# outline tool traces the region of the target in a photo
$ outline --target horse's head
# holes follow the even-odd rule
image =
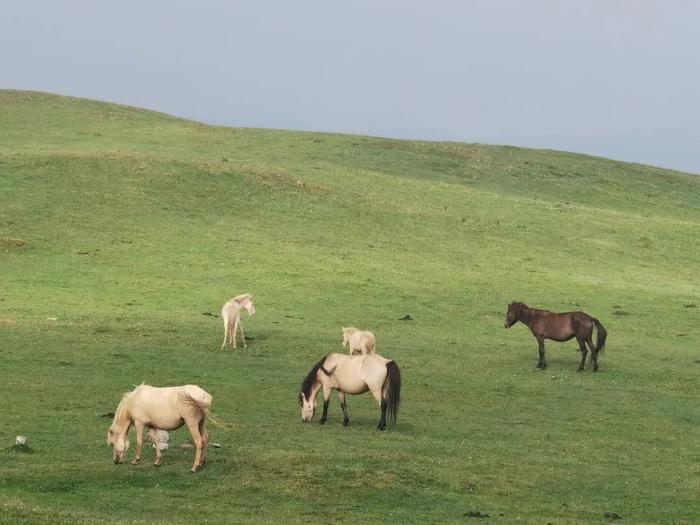
[[[242,308],[243,307],[248,313],[251,316],[255,315],[256,311],[253,303],[251,294],[243,294],[234,298]]]
[[[303,392],[299,392],[299,403],[301,407],[301,413],[302,421],[305,422],[311,421],[315,413],[316,405],[315,397],[308,396]]]
[[[354,327],[343,327],[343,340],[342,344],[343,346],[347,346],[349,344],[350,338],[354,332],[358,330]]]
[[[327,356],[323,356],[311,369],[305,378],[301,385],[298,398],[302,411],[302,421],[307,422],[313,418],[316,406],[316,399],[321,383],[318,377],[319,370],[322,370]]]
[[[515,324],[518,320],[518,314],[521,308],[524,306],[523,303],[517,302],[512,302],[508,307],[506,318],[504,324],[504,328],[509,328]]]
[[[107,438],[107,444],[113,447],[113,461],[116,465],[124,462],[129,446],[128,433],[120,432],[112,426],[108,429]]]
[[[255,307],[251,298],[244,306],[244,307],[250,316],[254,316],[256,312]]]

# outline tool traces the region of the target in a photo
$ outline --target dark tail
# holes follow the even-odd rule
[[[394,361],[390,361],[386,364],[387,372],[388,391],[387,394],[387,416],[392,419],[394,425],[395,424],[399,410],[400,402],[401,378],[399,367]]]
[[[605,346],[607,336],[607,332],[603,325],[596,319],[592,318],[597,330],[597,337],[596,352],[602,352]]]

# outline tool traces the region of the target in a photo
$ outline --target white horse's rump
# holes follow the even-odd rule
[[[362,331],[354,327],[343,328],[343,346],[348,346],[350,355],[354,355],[356,353],[361,353],[362,355],[373,354],[375,353],[375,347],[376,343],[375,336],[371,331]]]

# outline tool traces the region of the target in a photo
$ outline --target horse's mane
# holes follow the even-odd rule
[[[312,368],[306,377],[303,381],[300,389],[299,398],[299,402],[301,406],[303,403],[303,396],[305,396],[308,400],[310,396],[312,388],[316,381],[318,371],[323,365],[327,357],[328,356],[323,356]]]
[[[547,310],[532,308],[521,302],[514,302],[509,305],[509,308],[515,308],[516,315],[518,319],[526,324],[530,323],[533,321],[542,317],[546,317],[554,314],[555,313]]]
[[[343,333],[350,332],[357,332],[358,330],[356,327],[352,326],[348,327],[344,327],[343,329]]]
[[[233,300],[239,303],[244,300],[249,299],[252,297],[250,293],[243,293],[245,294],[241,294],[233,298]]]
[[[131,396],[139,390],[146,383],[142,383],[137,386],[134,390],[124,393],[115,411],[114,416],[112,427],[116,425],[119,419],[121,414],[126,408],[127,403]]]

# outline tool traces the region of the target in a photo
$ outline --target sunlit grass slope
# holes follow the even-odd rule
[[[560,152],[466,144],[414,142],[342,135],[212,127],[134,108],[38,93],[0,90],[0,522],[17,523],[463,523],[471,510],[489,514],[489,523],[602,523],[606,512],[617,512],[626,523],[698,523],[700,519],[699,309],[700,178],[677,172]],[[114,466],[105,439],[109,417],[123,393],[142,381],[157,385],[198,383],[214,395],[214,411],[229,427],[212,433],[221,444],[202,473],[189,474],[193,451],[176,447],[189,437],[179,430],[160,470],[145,464]],[[379,412],[370,396],[349,397],[350,427],[342,428],[340,407],[334,395],[327,425],[302,424],[295,394],[311,365],[328,351],[342,351],[340,330],[345,324],[374,330],[379,353],[397,361],[404,377],[399,425],[383,434],[374,431]],[[600,319],[610,333],[600,372],[576,374],[576,344],[547,343],[547,371],[536,370],[536,342],[524,326],[503,329],[506,304],[514,299],[557,311],[581,309]],[[248,349],[219,351],[223,329],[217,315],[224,301],[240,292],[253,292],[258,314],[243,321],[250,339]],[[11,449],[18,434],[27,435],[32,454]]]

